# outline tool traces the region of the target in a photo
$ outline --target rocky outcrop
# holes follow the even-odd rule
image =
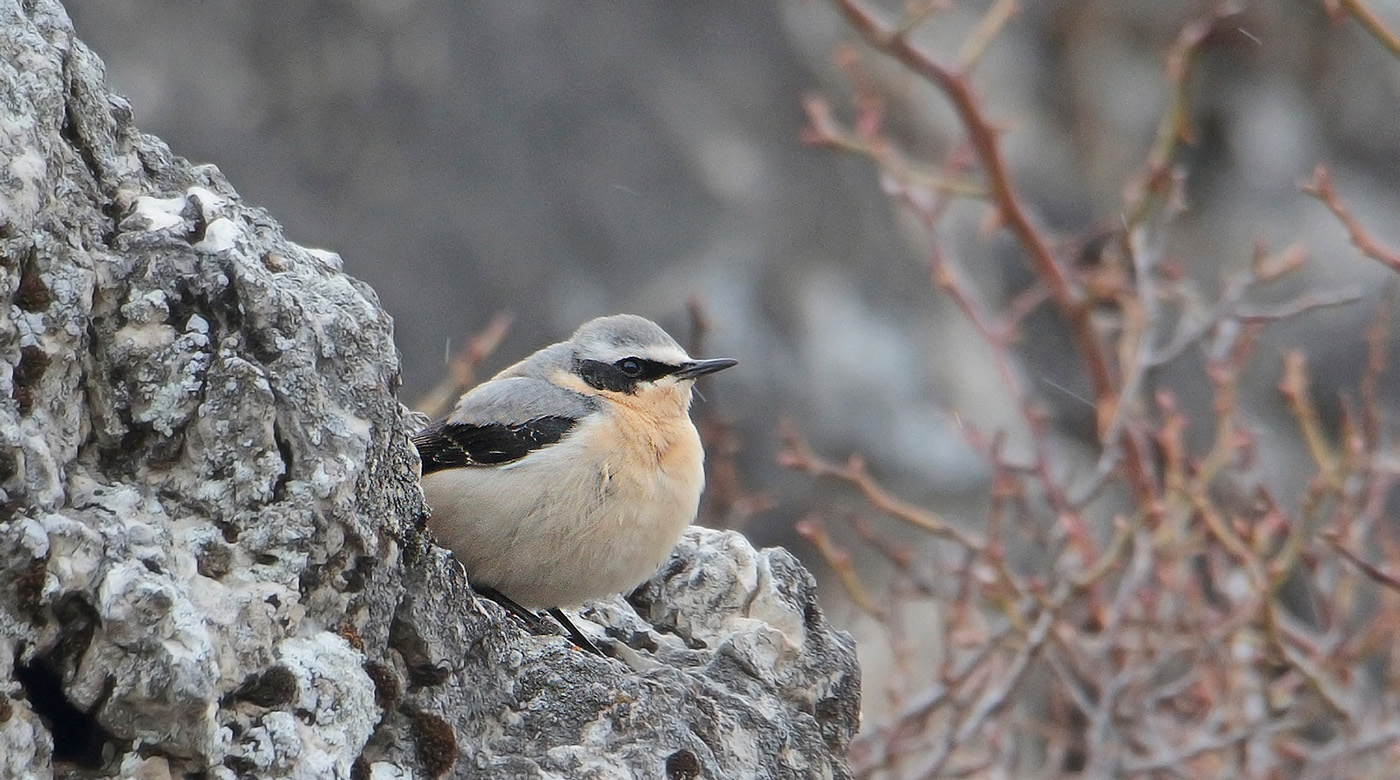
[[[77,39],[61,6],[48,0],[0,1],[0,292],[0,529],[0,776],[271,777],[845,777],[844,750],[857,724],[858,678],[851,641],[825,624],[810,577],[785,551],[755,551],[738,535],[693,529],[658,576],[630,596],[590,605],[579,622],[613,649],[612,659],[583,654],[559,636],[531,636],[496,606],[473,597],[460,566],[421,534],[423,510],[408,433],[412,419],[397,401],[398,365],[390,321],[369,288],[344,274],[338,256],[289,243],[269,215],[245,204],[213,166],[193,166],[133,126],[130,106],[106,90],[100,61]]]

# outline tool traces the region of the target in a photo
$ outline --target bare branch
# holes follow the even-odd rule
[[[445,414],[461,393],[476,383],[475,372],[482,362],[493,353],[509,332],[513,319],[511,315],[503,312],[495,315],[485,328],[473,336],[455,353],[451,353],[446,357],[447,373],[439,383],[412,406],[415,410],[434,418]]]
[[[1389,29],[1371,9],[1361,0],[1330,0],[1341,7],[1348,14],[1357,20],[1362,26],[1369,33],[1390,52],[1393,57],[1400,58],[1400,35]]]
[[[1365,255],[1385,265],[1395,271],[1400,272],[1400,254],[1379,244],[1342,203],[1333,186],[1330,175],[1325,166],[1320,165],[1315,168],[1313,180],[1302,188],[1303,192],[1319,200],[1330,209],[1347,231],[1353,245]]]

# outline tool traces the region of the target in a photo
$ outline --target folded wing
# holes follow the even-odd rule
[[[537,378],[514,377],[490,381],[467,393],[448,417],[433,423],[412,437],[420,455],[423,475],[449,468],[498,466],[516,461],[537,450],[563,440],[582,418],[596,410],[595,402],[588,397]]]

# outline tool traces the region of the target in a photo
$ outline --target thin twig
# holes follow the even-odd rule
[[[1350,563],[1375,582],[1393,590],[1400,591],[1400,576],[1392,574],[1364,560],[1345,546],[1336,532],[1323,532],[1322,537],[1342,558]]]
[[[896,497],[886,491],[866,470],[862,459],[853,455],[842,467],[819,458],[803,440],[791,423],[785,421],[781,426],[781,433],[786,449],[778,455],[780,465],[822,477],[833,478],[856,487],[873,507],[905,523],[937,536],[950,539],[969,549],[982,549],[983,542],[946,522],[933,513]]]
[[[991,198],[998,210],[998,216],[1024,247],[1056,306],[1071,324],[1073,337],[1090,370],[1097,396],[1108,395],[1113,382],[1103,350],[1094,334],[1088,311],[1082,305],[1082,296],[1056,259],[1048,242],[1032,223],[1013,184],[1000,144],[998,131],[982,111],[980,101],[964,75],[940,65],[911,43],[908,37],[878,21],[870,9],[858,0],[832,0],[848,22],[870,46],[894,59],[935,86],[949,99],[968,134],[968,138],[987,174]]]
[[[883,620],[886,616],[886,610],[877,604],[869,594],[852,564],[850,553],[832,540],[816,517],[809,517],[795,524],[795,530],[815,546],[824,559],[836,574],[847,594],[856,605],[877,619]]]
[[[1300,428],[1314,461],[1319,468],[1322,476],[1329,486],[1340,489],[1340,477],[1337,456],[1328,442],[1315,406],[1311,398],[1306,359],[1300,351],[1293,350],[1286,355],[1284,373],[1279,385],[1280,391],[1284,396]]]
[[[957,59],[963,72],[970,72],[981,59],[992,42],[1006,25],[1020,10],[1016,0],[996,0],[978,22],[972,33],[967,38],[958,54]]]
[[[1383,246],[1374,239],[1340,200],[1332,183],[1330,174],[1325,166],[1320,165],[1315,168],[1312,181],[1302,187],[1303,192],[1317,199],[1329,208],[1346,230],[1353,245],[1365,255],[1385,265],[1395,271],[1400,272],[1400,253]]]
[[[1361,0],[1336,0],[1345,11],[1354,18],[1396,58],[1400,58],[1400,35],[1389,29],[1371,9]]]
[[[475,374],[481,363],[495,351],[509,332],[513,319],[510,314],[502,312],[495,315],[485,328],[467,340],[463,347],[447,357],[447,370],[442,380],[412,406],[415,410],[434,418],[444,415],[462,392],[475,384],[476,378]]]
[[[1124,220],[1125,225],[1131,232],[1143,224],[1157,196],[1169,194],[1173,189],[1174,172],[1171,167],[1171,161],[1182,144],[1192,141],[1192,129],[1190,125],[1189,77],[1198,52],[1210,33],[1223,18],[1237,14],[1238,10],[1232,3],[1217,8],[1210,16],[1190,22],[1180,32],[1167,56],[1168,100],[1160,121],[1143,170],[1130,185]],[[1164,201],[1171,205],[1171,197]]]

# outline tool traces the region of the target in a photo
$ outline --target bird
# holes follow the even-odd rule
[[[689,413],[695,380],[738,364],[732,358],[693,359],[662,327],[637,315],[621,314],[595,318],[581,325],[568,340],[541,349],[464,393],[449,413],[412,436],[422,464],[421,479],[431,533],[463,564],[473,589],[530,623],[541,608],[560,622],[580,647],[601,654],[559,609],[630,591],[656,572],[696,515],[704,484],[703,447]]]

